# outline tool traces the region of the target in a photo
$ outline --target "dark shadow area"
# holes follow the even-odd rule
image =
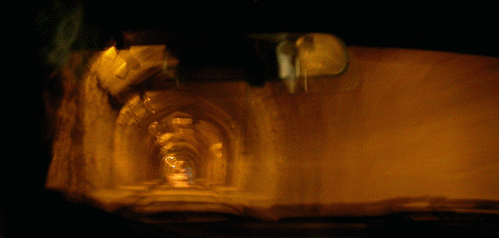
[[[15,72],[23,75],[22,80],[12,78],[15,88],[23,91],[10,98],[20,105],[10,114],[22,119],[11,127],[23,129],[10,139],[19,145],[3,155],[3,183],[0,211],[0,237],[28,237],[32,235],[54,237],[209,237],[204,235],[263,237],[303,237],[312,234],[318,237],[339,235],[345,237],[387,234],[399,235],[396,230],[423,235],[430,231],[432,235],[464,234],[489,236],[497,235],[497,226],[487,227],[487,223],[466,222],[462,223],[404,223],[404,219],[395,223],[388,223],[359,219],[336,220],[318,219],[311,221],[283,221],[277,224],[238,220],[213,224],[150,225],[133,222],[90,206],[70,203],[60,193],[44,190],[45,179],[51,158],[51,143],[54,135],[45,106],[57,108],[60,97],[60,85],[55,72],[66,55],[75,50],[103,49],[114,41],[119,48],[135,42],[152,44],[165,42],[173,46],[176,55],[190,59],[200,52],[204,55],[213,54],[211,47],[224,48],[223,54],[214,59],[201,58],[188,63],[195,65],[210,59],[217,66],[232,66],[247,69],[249,84],[259,85],[275,76],[275,66],[270,66],[274,61],[268,58],[274,43],[260,44],[259,53],[254,55],[254,44],[241,37],[241,33],[265,33],[295,31],[300,32],[326,32],[339,36],[348,45],[404,48],[443,51],[499,57],[499,37],[495,30],[470,27],[457,30],[457,26],[442,27],[411,26],[401,29],[400,24],[393,23],[379,27],[375,22],[361,27],[355,24],[328,24],[326,16],[311,12],[297,20],[287,20],[284,13],[279,13],[280,20],[274,19],[272,10],[256,9],[238,10],[217,10],[200,14],[194,13],[187,8],[180,8],[148,11],[159,6],[124,6],[112,4],[104,5],[100,2],[74,3],[67,1],[50,1],[35,5],[37,11],[33,12],[34,30],[30,29],[29,62],[24,72]],[[157,31],[156,38],[144,39],[139,36],[125,38],[122,31]],[[193,23],[180,24],[186,19],[196,19]],[[398,219],[389,217],[390,222]],[[246,44],[241,51],[236,50]],[[171,38],[164,39],[165,34]]]

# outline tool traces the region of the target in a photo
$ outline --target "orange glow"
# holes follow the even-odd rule
[[[358,47],[350,47],[347,71],[328,79],[310,79],[306,89],[289,94],[282,82],[269,82],[263,87],[252,87],[242,82],[185,83],[180,86],[174,84],[169,71],[162,68],[166,57],[164,46],[144,46],[120,51],[113,47],[100,53],[80,85],[64,85],[66,91],[58,115],[58,135],[53,147],[54,155],[47,181],[47,187],[87,194],[107,194],[96,199],[105,200],[104,204],[133,204],[138,201],[130,198],[143,196],[159,200],[182,199],[190,201],[218,196],[235,203],[258,207],[269,207],[273,205],[302,204],[364,203],[403,197],[443,197],[499,200],[499,119],[499,58],[436,52]],[[323,57],[317,57],[331,49],[312,52],[301,42],[300,66],[308,71],[338,73],[345,68],[344,54],[335,51]],[[138,88],[149,79],[169,85],[158,90]],[[172,193],[175,187],[190,187]],[[114,100],[120,103],[109,105]]]

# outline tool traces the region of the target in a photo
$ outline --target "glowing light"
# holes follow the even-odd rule
[[[154,114],[155,112],[155,111],[150,104],[151,100],[150,98],[146,97],[143,102],[146,109],[150,112]]]
[[[110,59],[114,59],[117,55],[118,52],[116,48],[114,47],[115,46],[111,47],[107,50],[105,51],[103,55],[105,55],[103,56]]]
[[[221,143],[215,143],[217,144],[214,144],[210,147],[214,150],[219,149],[221,149],[223,148],[223,144]]]
[[[158,137],[161,133],[164,133],[167,128],[166,125],[160,122],[155,121],[151,123],[148,129],[151,135]]]
[[[190,186],[193,182],[194,176],[194,170],[191,162],[187,160],[175,160],[169,169],[166,170],[167,174],[166,175],[168,182],[175,187],[186,187]]]
[[[160,134],[157,138],[157,142],[162,146],[168,145],[167,144],[174,136],[174,134],[172,133],[162,133],[164,134]]]
[[[170,166],[174,166],[175,158],[173,157],[165,156],[163,159],[164,162]]]
[[[183,118],[177,117],[172,120],[172,124],[175,125],[191,125],[193,122],[192,118]]]

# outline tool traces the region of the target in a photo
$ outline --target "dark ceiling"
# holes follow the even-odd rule
[[[38,12],[44,12],[55,21],[81,7],[83,13],[79,36],[73,47],[80,48],[104,47],[111,37],[118,41],[123,30],[142,30],[146,29],[180,34],[186,39],[193,39],[221,34],[228,34],[286,32],[326,32],[341,37],[347,45],[356,45],[378,47],[393,47],[445,51],[492,56],[499,57],[499,47],[495,47],[499,37],[495,30],[497,24],[496,20],[479,20],[470,15],[448,14],[452,11],[430,13],[413,11],[410,5],[398,10],[394,7],[380,12],[383,8],[378,6],[378,10],[362,11],[356,8],[332,7],[321,2],[307,1],[293,6],[288,2],[279,2],[269,7],[269,0],[245,1],[241,4],[223,4],[213,1],[176,2],[168,1],[152,4],[138,2],[130,3],[104,3],[100,1],[88,1],[78,4],[67,1],[58,5],[53,2],[38,5]],[[46,26],[42,26],[45,35],[51,31]]]

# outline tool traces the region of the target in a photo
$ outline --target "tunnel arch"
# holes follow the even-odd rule
[[[199,143],[198,147],[201,158],[193,158],[200,179],[206,184],[227,186],[233,183],[234,177],[238,175],[236,170],[231,168],[240,158],[243,145],[240,127],[224,109],[206,99],[190,93],[172,90],[145,91],[130,99],[122,108],[116,121],[114,136],[115,140],[113,162],[114,166],[113,177],[115,185],[128,185],[161,178],[158,172],[158,157],[161,157],[161,149],[154,137],[147,131],[150,124],[157,121],[167,124],[172,115],[179,114],[192,116],[193,122],[192,128]],[[170,131],[172,126],[168,125]]]

